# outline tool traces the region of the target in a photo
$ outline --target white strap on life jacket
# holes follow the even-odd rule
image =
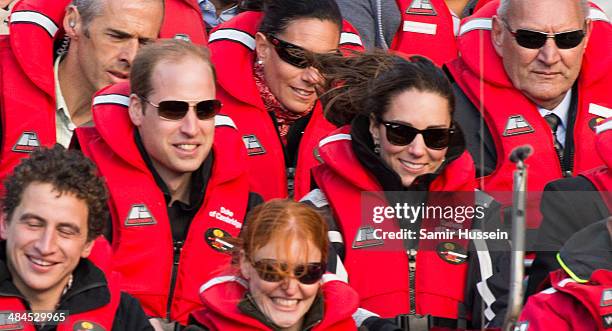
[[[16,23],[32,23],[37,25],[41,27],[46,30],[49,35],[53,38],[59,29],[55,22],[48,17],[38,12],[32,11],[18,11],[11,14],[10,19],[11,24]]]
[[[478,18],[476,19],[472,19],[466,22],[460,27],[459,36],[460,36],[474,30],[491,30],[492,28],[492,19],[490,18]]]
[[[127,107],[129,106],[129,97],[125,95],[119,94],[110,94],[106,95],[99,95],[93,98],[93,104],[94,106],[102,104],[112,104],[121,105]]]
[[[323,139],[319,142],[319,147],[322,147],[327,144],[335,141],[344,140],[351,140],[351,138],[350,134],[337,134],[330,136]]]
[[[209,39],[209,43],[216,41],[225,40],[234,41],[240,43],[245,46],[251,50],[255,50],[255,38],[246,32],[235,29],[220,29],[210,34]]]

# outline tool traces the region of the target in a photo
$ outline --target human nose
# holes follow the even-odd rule
[[[425,154],[427,146],[426,146],[423,135],[420,133],[418,133],[413,140],[408,146],[408,151],[413,155],[417,157],[419,157]]]
[[[180,128],[181,132],[191,137],[195,135],[197,131],[198,127],[198,120],[196,112],[194,106],[190,105],[188,110],[184,117],[181,119],[181,123]]]
[[[302,79],[306,82],[312,85],[318,85],[323,84],[324,80],[324,79],[320,72],[316,68],[312,67],[308,67],[306,68],[305,68],[302,75]]]
[[[54,230],[49,228],[42,232],[40,236],[36,241],[34,246],[37,251],[42,255],[48,255],[52,254],[57,246],[57,236]]]
[[[560,53],[555,41],[554,38],[547,38],[546,42],[542,48],[540,48],[538,55],[538,59],[542,62],[548,65],[552,65],[560,60]]]
[[[291,276],[290,277],[286,277],[282,282],[281,287],[285,293],[289,296],[292,296],[296,294],[298,290],[299,283],[297,279],[295,277]]]
[[[140,46],[138,39],[132,38],[125,41],[121,46],[119,57],[120,62],[124,64],[128,68],[130,68],[133,61]]]

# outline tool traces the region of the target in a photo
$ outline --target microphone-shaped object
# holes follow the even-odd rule
[[[529,157],[532,153],[533,149],[531,145],[523,145],[515,148],[512,151],[509,158],[511,162],[516,163],[519,161],[523,161]]]
[[[532,153],[533,149],[531,145],[523,145],[512,150],[509,158],[511,162],[516,163],[516,169],[513,174],[513,199],[511,240],[512,244],[510,289],[506,314],[503,327],[503,331],[508,331],[515,330],[522,306],[524,295],[523,295],[525,244],[526,226],[527,168],[524,162]]]

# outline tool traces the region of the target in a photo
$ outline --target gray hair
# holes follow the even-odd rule
[[[501,0],[499,6],[497,10],[497,16],[501,18],[502,19],[507,20],[508,18],[510,4],[513,0]],[[576,0],[578,1],[583,14],[584,20],[588,17],[590,9],[589,1],[587,0]]]
[[[89,26],[93,20],[95,18],[101,15],[108,0],[72,0],[70,5],[75,7],[79,13],[80,16],[83,23],[84,33],[89,38]],[[162,4],[162,9],[164,6],[164,0],[149,0],[154,2],[158,2]],[[124,0],[127,1],[134,1],[132,0]]]
[[[86,36],[90,36],[89,35],[88,27],[95,17],[100,16],[104,8],[105,0],[72,0],[71,5],[76,8],[80,16],[83,23],[84,32]]]

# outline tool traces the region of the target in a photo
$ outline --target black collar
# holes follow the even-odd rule
[[[211,150],[209,154],[202,164],[197,170],[193,172],[190,181],[190,201],[188,206],[184,204],[184,209],[188,210],[199,209],[203,201],[207,184],[211,174],[213,159],[213,151]],[[156,183],[164,195],[166,206],[170,203],[172,198],[169,190],[166,184],[156,170],[148,154],[145,149],[140,136],[138,130],[134,130],[134,139],[140,153],[147,167],[154,177]]]
[[[280,328],[271,321],[259,308],[248,291],[238,304],[238,308],[242,313],[259,321],[274,330],[280,330]],[[302,325],[302,330],[309,330],[323,320],[324,314],[324,302],[322,294],[318,293],[310,308],[306,313]]]
[[[71,314],[75,314],[95,309],[110,303],[110,293],[106,278],[103,272],[87,259],[81,259],[73,272],[73,283],[70,289],[61,297],[58,310],[68,310]],[[0,296],[8,296],[20,298],[28,310],[30,308],[29,304],[13,283],[6,261],[6,241],[0,242]]]

